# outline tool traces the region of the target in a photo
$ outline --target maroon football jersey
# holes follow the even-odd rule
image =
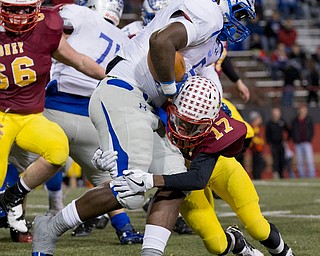
[[[230,117],[221,110],[220,110],[218,118],[214,121],[214,125],[211,132],[199,145],[192,153],[192,159],[199,153],[218,154],[223,155],[227,157],[231,157],[235,156],[240,153],[243,147],[243,143],[246,135],[247,129],[245,124]]]
[[[63,21],[57,12],[48,8],[43,8],[39,15],[38,22],[34,29],[28,32],[22,33],[18,35],[12,33],[0,32],[0,111],[9,110],[14,113],[29,114],[42,112],[44,108],[45,94],[45,88],[50,78],[51,58],[52,53],[58,48],[62,34]]]

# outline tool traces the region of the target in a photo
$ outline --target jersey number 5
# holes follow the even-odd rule
[[[19,57],[15,59],[14,60],[11,64],[11,66],[14,82],[17,86],[22,87],[26,86],[36,81],[37,80],[37,76],[35,71],[30,68],[28,68],[34,66],[34,64],[33,60],[28,57],[24,56],[25,57]],[[9,86],[9,80],[7,76],[1,73],[1,72],[6,71],[6,68],[4,64],[0,63],[0,90],[6,90]]]

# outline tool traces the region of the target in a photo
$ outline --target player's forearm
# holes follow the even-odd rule
[[[92,59],[85,55],[83,55],[82,58],[82,65],[78,67],[78,70],[91,77],[96,79],[101,80],[105,78],[105,70],[99,65],[94,61]]]
[[[232,62],[231,62],[229,57],[227,56],[223,62],[222,62],[221,66],[224,73],[233,83],[237,82],[240,78],[234,69]]]
[[[209,180],[213,170],[216,162],[216,158],[211,155],[205,154],[200,154],[192,161],[190,169],[188,172],[169,175],[164,175],[160,176],[154,175],[153,178],[154,183],[154,187],[161,187],[168,190],[197,190],[204,189],[207,184]]]

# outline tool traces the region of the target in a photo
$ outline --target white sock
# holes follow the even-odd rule
[[[75,203],[75,200],[74,200],[70,203],[64,208],[62,210],[63,217],[67,225],[71,227],[74,227],[79,224],[82,223],[78,214]]]
[[[158,250],[162,252],[163,253],[166,246],[168,240],[171,234],[171,232],[167,229],[160,226],[153,225],[149,224],[148,223],[145,227],[142,249],[150,248]]]
[[[31,190],[26,184],[23,180],[22,176],[20,179],[20,182],[24,189],[25,189],[30,192]]]

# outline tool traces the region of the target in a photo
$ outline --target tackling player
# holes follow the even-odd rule
[[[109,150],[111,144],[113,149],[119,152],[117,164],[117,174],[121,176],[124,169],[139,168],[147,172],[155,160],[160,165],[156,167],[161,174],[185,173],[184,159],[178,149],[168,142],[166,136],[161,137],[160,143],[154,143],[155,131],[161,129],[161,123],[152,106],[158,107],[169,98],[176,94],[181,84],[176,84],[174,74],[174,60],[176,51],[180,50],[185,59],[187,64],[193,67],[196,71],[215,62],[221,54],[222,46],[217,36],[222,32],[234,42],[240,42],[248,35],[248,31],[239,20],[255,17],[253,1],[220,1],[220,5],[210,0],[201,0],[197,2],[185,0],[170,1],[167,7],[159,11],[153,21],[119,51],[119,56],[109,63],[107,71],[109,77],[102,81],[91,97],[89,113],[92,120],[98,131],[102,152]],[[53,253],[57,237],[71,227],[80,222],[108,210],[120,207],[109,187],[105,186],[88,192],[81,198],[72,202],[53,218],[45,217],[36,217],[35,222],[35,238],[33,244],[33,253]],[[177,218],[179,208],[185,196],[179,191],[159,191],[152,206],[152,213],[147,216],[147,225],[145,230],[148,235],[148,239],[144,239],[142,255],[161,255]],[[123,201],[119,199],[122,205],[130,209],[140,208],[144,200],[143,194],[138,194]],[[155,82],[147,66],[147,59],[148,51],[159,79],[158,83]],[[42,232],[50,234],[47,239],[43,240]],[[205,185],[208,180],[204,180],[197,185]]]
[[[45,8],[41,9],[41,0],[27,0],[22,2],[17,0],[0,0],[0,46],[1,50],[0,75],[0,122],[4,125],[1,129],[3,134],[0,141],[1,152],[0,157],[0,185],[2,186],[7,170],[8,157],[11,147],[14,142],[23,149],[36,153],[41,156],[34,163],[26,169],[22,177],[11,187],[0,193],[0,207],[7,212],[9,226],[21,232],[28,232],[24,217],[21,203],[26,194],[53,176],[64,164],[68,156],[69,150],[67,137],[59,126],[41,115],[44,108],[45,88],[50,76],[51,57],[96,79],[105,78],[104,69],[87,56],[76,51],[68,44],[62,35],[62,19],[55,11]]]

